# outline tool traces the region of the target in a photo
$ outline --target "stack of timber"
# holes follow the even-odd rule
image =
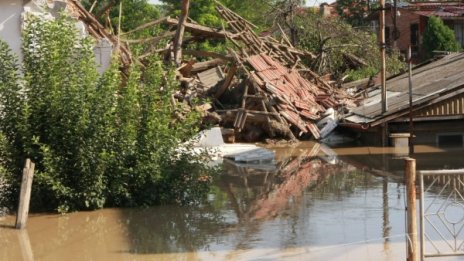
[[[300,139],[320,139],[322,126],[318,123],[324,116],[327,110],[338,112],[344,111],[348,107],[354,107],[356,100],[343,90],[333,86],[306,66],[302,61],[314,59],[315,55],[308,51],[300,50],[292,45],[282,28],[277,34],[280,39],[276,39],[271,35],[261,36],[256,33],[257,27],[229,9],[217,2],[216,9],[225,22],[223,28],[218,29],[200,25],[188,18],[189,0],[183,0],[181,14],[178,19],[165,17],[148,23],[128,32],[122,33],[122,45],[129,49],[132,44],[146,43],[148,47],[133,61],[143,64],[150,55],[160,55],[166,62],[175,63],[177,67],[176,73],[182,89],[173,96],[173,103],[184,103],[203,113],[205,126],[218,125],[225,128],[234,130],[234,141],[243,141],[252,142],[268,138],[293,140]],[[217,41],[225,41],[233,44],[233,48],[228,48],[227,54],[195,49],[197,43],[213,39]],[[158,35],[144,39],[130,39],[132,33],[156,26],[165,30]],[[199,106],[193,104],[193,100],[205,102]],[[327,134],[323,131],[322,136]]]

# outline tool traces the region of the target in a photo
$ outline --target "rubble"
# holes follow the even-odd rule
[[[234,138],[229,140],[253,141],[284,138],[289,140],[302,139],[319,139],[325,137],[336,125],[337,112],[342,112],[348,107],[354,106],[355,101],[345,90],[336,88],[312,71],[301,62],[304,59],[314,59],[315,55],[309,52],[297,49],[290,42],[280,26],[280,41],[270,35],[260,36],[253,30],[257,27],[218,2],[216,9],[226,24],[220,29],[210,28],[196,23],[186,18],[188,11],[188,3],[184,0],[182,13],[179,19],[165,17],[148,23],[124,34],[123,44],[118,45],[123,56],[123,65],[129,62],[137,61],[143,64],[145,58],[152,54],[160,54],[165,60],[174,62],[178,66],[177,77],[184,89],[173,96],[179,102],[190,102],[193,96],[206,103],[196,107],[204,116],[205,125],[218,124],[222,127],[234,130]],[[218,53],[187,48],[189,44],[212,39],[227,41],[233,44],[226,55]],[[132,32],[164,24],[168,29],[159,35],[148,39],[130,40],[127,36]],[[130,45],[143,42],[151,44],[145,53],[134,59],[129,52]],[[89,23],[92,33],[103,33],[89,13],[78,7],[81,18]],[[334,113],[329,125],[318,123],[329,109]],[[163,48],[159,48],[156,44],[163,40],[168,44]],[[110,34],[109,38],[113,42],[115,38]],[[75,0],[69,1],[79,6]],[[181,31],[185,31],[185,37]]]

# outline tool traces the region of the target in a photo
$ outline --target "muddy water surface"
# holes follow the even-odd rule
[[[404,260],[405,252],[404,219],[404,189],[401,178],[403,165],[400,152],[390,149],[367,147],[351,147],[329,148],[315,143],[302,143],[296,146],[273,147],[278,156],[276,164],[236,165],[230,162],[224,163],[224,172],[216,181],[205,205],[194,207],[162,206],[144,209],[108,209],[90,212],[82,212],[65,215],[33,215],[29,218],[27,229],[21,232],[11,229],[15,218],[9,215],[0,220],[0,260],[393,260]],[[464,168],[464,151],[448,151],[432,147],[416,147],[418,169]]]

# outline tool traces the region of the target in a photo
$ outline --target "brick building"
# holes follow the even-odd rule
[[[434,16],[441,18],[447,26],[454,30],[457,39],[464,48],[464,3],[460,2],[412,2],[410,3],[398,3],[396,13],[392,5],[387,6],[385,27],[386,42],[388,47],[395,47],[399,48],[401,52],[406,53],[410,44],[412,46],[413,56],[420,58],[422,52],[421,47],[422,36],[425,30],[427,23],[429,17]],[[373,20],[374,27],[378,29],[378,20]],[[396,17],[396,30],[394,21]]]

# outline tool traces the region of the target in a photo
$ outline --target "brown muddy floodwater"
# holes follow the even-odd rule
[[[391,261],[405,260],[405,222],[404,187],[401,180],[403,160],[398,157],[398,152],[388,148],[354,147],[329,148],[323,145],[311,143],[302,143],[292,147],[273,147],[278,156],[276,164],[237,165],[230,162],[224,162],[224,174],[217,178],[206,203],[195,207],[163,206],[141,209],[106,209],[98,211],[73,213],[66,215],[33,215],[29,218],[27,229],[21,232],[11,229],[15,221],[13,216],[0,218],[0,260],[387,260]],[[417,169],[464,168],[464,152],[460,150],[448,151],[432,147],[416,147]],[[463,260],[464,258],[452,258],[447,260]]]

